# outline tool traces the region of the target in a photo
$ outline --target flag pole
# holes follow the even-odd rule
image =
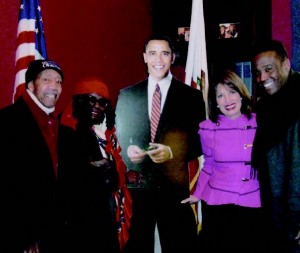
[[[187,58],[186,66],[185,71],[185,83],[197,89],[200,89],[203,93],[203,97],[205,102],[206,110],[206,115],[208,115],[207,103],[208,89],[208,75],[207,60],[206,45],[205,26],[204,21],[203,0],[193,0],[192,6],[192,10],[190,26],[190,35]],[[199,158],[189,162],[189,167],[191,180],[190,181],[190,189],[192,194],[196,186],[197,179],[203,164],[203,156],[200,156]],[[201,229],[202,217],[201,206],[201,202],[199,202],[193,206],[194,211],[198,225],[198,231],[202,230]]]

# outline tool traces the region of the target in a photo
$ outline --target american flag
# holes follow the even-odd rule
[[[14,91],[13,102],[22,94],[25,89],[25,73],[27,69],[29,62],[35,59],[46,59],[47,55],[44,31],[41,12],[40,1],[38,0],[21,0],[19,15],[19,20],[17,32],[17,37],[16,60],[15,58],[16,66],[16,71]]]

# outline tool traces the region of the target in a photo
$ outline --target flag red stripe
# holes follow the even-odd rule
[[[24,43],[34,43],[35,41],[35,32],[33,31],[24,31],[20,33],[17,38],[17,45],[20,45]]]
[[[17,30],[16,52],[15,59],[15,88],[13,96],[13,102],[20,96],[25,89],[25,73],[29,63],[33,60],[38,59],[43,59],[47,57],[41,13],[40,2],[39,0],[20,0],[19,20]]]
[[[197,88],[197,84],[194,79],[193,81],[192,79],[191,83],[191,87],[195,88],[196,90]]]
[[[17,72],[23,69],[27,69],[28,63],[29,62],[35,59],[35,56],[33,55],[29,55],[18,59],[16,63],[16,72]]]

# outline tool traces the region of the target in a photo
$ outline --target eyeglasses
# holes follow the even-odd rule
[[[74,97],[75,101],[78,101],[80,103],[88,103],[92,106],[95,106],[97,102],[98,104],[101,108],[106,108],[109,103],[109,99],[108,101],[107,99],[102,97],[98,99],[98,98],[92,95],[88,94],[80,94],[82,95],[77,95]]]
[[[109,102],[106,98],[101,98],[97,99],[95,96],[91,95],[89,95],[89,103],[94,106],[96,105],[94,104],[98,103],[99,106],[103,108],[106,108]]]

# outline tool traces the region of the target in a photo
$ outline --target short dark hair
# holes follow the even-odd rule
[[[262,40],[264,41],[259,41],[254,44],[252,48],[252,60],[257,54],[268,51],[272,51],[276,52],[279,57],[281,61],[283,61],[289,57],[288,54],[288,53],[284,45],[281,41],[275,40]]]
[[[233,89],[239,93],[242,99],[241,113],[246,115],[250,120],[251,116],[252,108],[252,102],[251,97],[247,88],[243,81],[235,72],[230,69],[224,69],[216,73],[214,79],[209,87],[208,97],[209,117],[213,123],[217,123],[219,115],[223,114],[218,107],[217,104],[216,94],[218,85],[226,85]]]
[[[168,43],[171,50],[171,53],[174,53],[175,51],[174,43],[173,42],[171,38],[166,35],[162,34],[154,34],[150,36],[145,43],[144,48],[144,52],[146,52],[146,49],[149,42],[153,40],[163,40],[168,42],[166,43]]]

